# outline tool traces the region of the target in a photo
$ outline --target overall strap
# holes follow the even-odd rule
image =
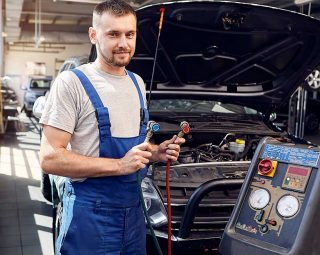
[[[96,111],[96,116],[98,123],[99,130],[100,144],[100,157],[106,157],[107,150],[107,140],[106,138],[111,136],[111,131],[110,129],[111,125],[108,110],[103,104],[97,92],[92,84],[85,74],[81,71],[77,69],[73,69],[69,71],[71,71],[76,74],[76,75],[79,79]]]
[[[149,121],[149,114],[148,110],[144,107],[144,103],[141,91],[139,85],[135,76],[133,73],[127,70],[127,72],[129,76],[133,82],[135,86],[139,96],[140,106],[140,116],[141,120],[140,129],[140,134],[139,132],[140,137],[144,137],[143,136],[141,136],[146,134],[148,119]]]
[[[144,108],[144,103],[141,91],[138,83],[134,74],[131,72],[127,70],[127,72],[129,76],[133,82],[137,90],[139,96],[140,106],[142,108]]]

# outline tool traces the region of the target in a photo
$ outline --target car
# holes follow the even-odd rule
[[[88,62],[88,55],[84,55],[80,56],[73,56],[66,59],[61,66],[59,70],[59,73],[64,72],[62,71],[73,69],[79,66]]]
[[[318,99],[313,98],[309,91],[307,93],[306,108],[304,124],[304,133],[307,134],[315,134],[319,131],[320,123],[320,100]],[[293,117],[294,116],[299,113],[297,113],[296,105],[291,105],[291,107],[289,107],[289,102],[286,102],[285,104],[278,109],[275,116],[275,120],[273,121],[276,126],[284,130],[288,129],[289,118],[288,118],[290,113]],[[293,118],[292,121],[293,122],[291,125],[295,126],[295,123],[297,120]]]
[[[304,88],[311,92],[320,92],[319,90],[320,88],[320,66],[318,66],[308,75],[304,83]]]
[[[52,76],[33,75],[29,75],[26,80],[22,86],[22,89],[25,90],[24,98],[23,103],[23,109],[28,117],[32,117],[32,112],[33,106],[37,98],[44,95],[50,88],[52,80]]]
[[[320,21],[297,13],[263,6],[239,3],[212,1],[182,1],[144,6],[137,10],[138,30],[136,53],[127,69],[142,76],[148,89],[150,119],[160,123],[160,131],[152,136],[152,142],[158,143],[180,132],[180,122],[187,121],[192,131],[185,136],[186,140],[177,162],[171,165],[170,176],[172,219],[172,246],[173,254],[217,254],[220,240],[236,201],[243,181],[258,144],[263,137],[269,136],[281,141],[309,144],[306,140],[296,138],[278,129],[270,120],[270,116],[297,88],[320,62]],[[166,253],[167,249],[167,203],[165,165],[157,162],[149,166],[147,177],[143,179],[142,184],[145,205],[161,249]],[[147,254],[156,254],[156,249],[149,232],[147,239]],[[165,9],[161,35],[158,31],[161,7]],[[60,210],[58,208],[55,228],[59,230]],[[159,37],[159,46],[157,59],[155,59],[155,49]]]
[[[4,106],[12,106],[16,107],[18,105],[18,101],[17,96],[15,92],[7,83],[8,82],[4,82],[2,83],[1,84],[1,89],[2,99]]]
[[[0,124],[2,125],[3,123],[3,129],[2,131],[0,127],[0,133],[6,131],[8,125],[9,119],[18,116],[18,106],[19,108],[18,98],[15,91],[8,85],[7,80],[8,79],[2,79],[4,80],[0,80],[1,95],[2,99],[0,102],[3,105],[0,105],[0,114],[2,114],[2,118],[0,118],[0,120],[4,122]]]

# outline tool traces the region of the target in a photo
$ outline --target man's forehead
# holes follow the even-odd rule
[[[118,31],[123,30],[136,30],[136,22],[137,24],[136,17],[132,14],[130,14],[119,16],[114,15],[110,13],[106,12],[107,13],[102,14],[100,20],[100,26],[104,28],[105,29]]]

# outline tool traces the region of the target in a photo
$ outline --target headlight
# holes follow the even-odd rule
[[[151,224],[156,227],[162,226],[168,222],[167,217],[167,213],[163,203],[159,195],[152,182],[149,178],[145,177],[142,181],[141,185],[143,193],[144,201],[148,214],[149,215]]]

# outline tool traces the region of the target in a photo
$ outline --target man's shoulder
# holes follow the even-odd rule
[[[132,73],[135,77],[137,80],[139,84],[144,84],[144,82],[141,76],[140,75],[129,70],[127,70],[127,71]]]

